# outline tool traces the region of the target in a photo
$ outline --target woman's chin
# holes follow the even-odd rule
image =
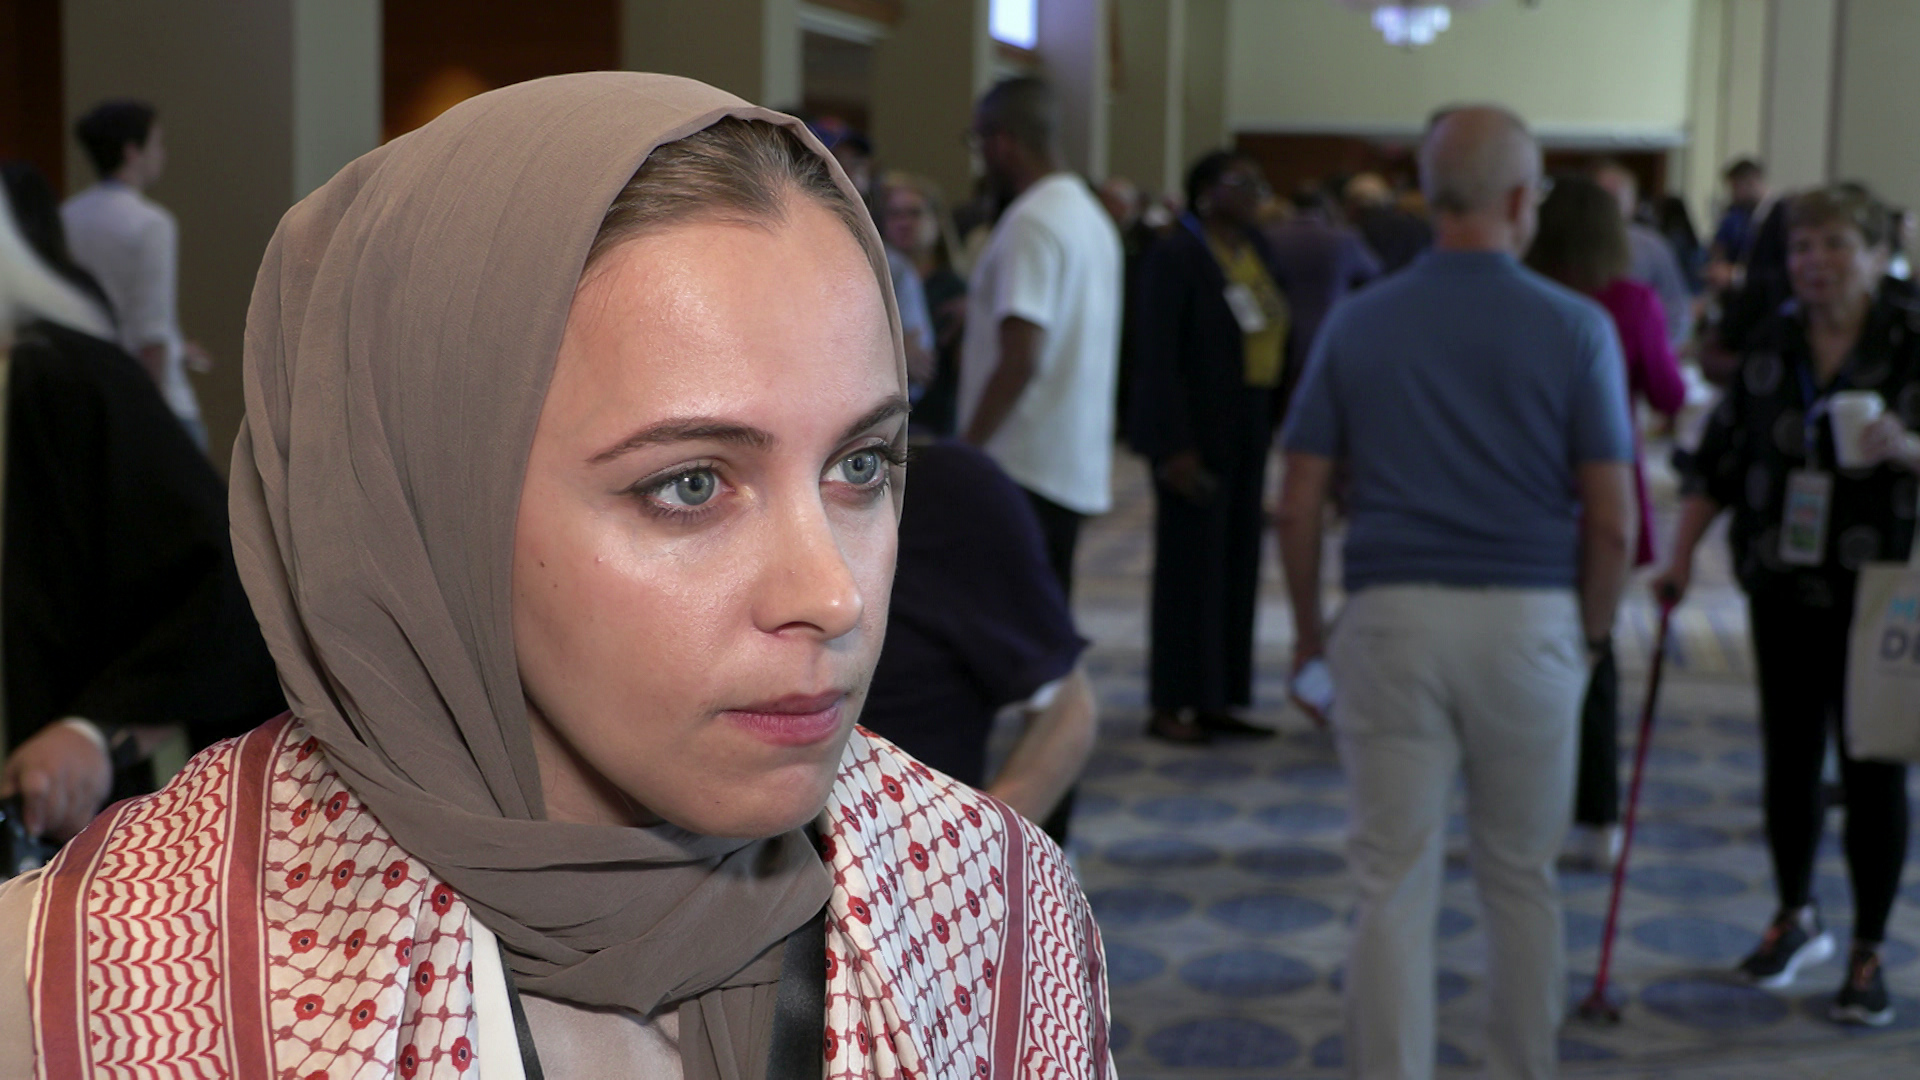
[[[661,817],[676,826],[701,835],[726,838],[755,839],[780,835],[804,827],[818,817],[828,799],[838,771],[837,762],[831,767],[789,765],[750,783],[730,784],[735,797],[716,801],[700,801],[691,805],[657,809]]]

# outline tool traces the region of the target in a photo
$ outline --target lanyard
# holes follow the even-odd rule
[[[1814,383],[1808,364],[1796,362],[1795,369],[1800,381],[1805,409],[1804,419],[1805,427],[1805,456],[1809,469],[1817,465],[1818,449],[1818,426],[1820,419],[1827,414],[1832,396],[1847,388],[1852,365],[1850,356],[1825,392],[1820,392]]]

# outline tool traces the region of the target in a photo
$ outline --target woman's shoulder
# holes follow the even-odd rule
[[[40,871],[36,870],[0,883],[0,1080],[23,1080],[34,1075],[35,1065],[27,974],[28,945],[33,912],[40,892]]]
[[[936,865],[980,886],[979,896],[1009,897],[1009,889],[1036,889],[1059,894],[1071,904],[1084,907],[1085,901],[1062,852],[1040,828],[991,795],[929,768],[884,738],[857,727],[827,807],[829,862],[844,854],[886,874],[901,867],[923,874]],[[914,900],[912,882],[902,896],[881,898],[907,904]],[[850,850],[834,850],[835,842]]]
[[[913,1043],[924,1068],[932,1075],[971,1075],[977,1063],[995,1059],[1001,1039],[1010,1039],[1058,1065],[1062,1078],[1111,1076],[1107,1052],[1103,948],[1086,899],[1059,849],[1038,828],[989,795],[933,771],[878,736],[856,729],[820,830],[824,854],[836,883],[829,904],[829,990],[838,972],[853,1001],[843,1008],[837,993],[829,1015],[829,1053],[837,1043],[863,1048]],[[883,1017],[884,1040],[863,1039],[873,1017]],[[942,1032],[941,1044],[918,1045],[930,1027]],[[874,1008],[876,996],[891,999],[886,1007]]]
[[[197,755],[162,791],[112,807],[63,849],[43,874],[29,949],[34,1023],[45,1054],[90,1055],[97,1068],[144,1061],[155,1051],[144,1035],[98,1046],[88,1041],[88,1030],[196,1030],[213,1021],[234,1029],[273,1030],[271,1039],[235,1041],[210,1054],[235,1075],[269,1075],[271,1062],[336,1055],[343,1063],[394,1052],[396,1030],[421,1010],[469,1010],[470,994],[463,981],[439,976],[460,969],[468,956],[471,913],[453,890],[402,849],[352,793],[318,741],[300,722],[285,716]],[[338,1044],[294,1027],[321,1008],[345,1010],[353,1031],[379,1027]],[[95,985],[109,989],[88,996],[75,988]]]

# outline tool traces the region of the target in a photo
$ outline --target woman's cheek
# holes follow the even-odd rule
[[[862,628],[868,631],[869,645],[876,661],[886,625],[896,564],[898,536],[896,520],[890,503],[882,507],[884,516],[877,521],[871,522],[861,537],[858,551],[849,553],[857,562],[855,573],[861,589],[863,606]]]

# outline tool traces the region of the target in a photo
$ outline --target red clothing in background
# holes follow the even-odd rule
[[[1686,389],[1676,358],[1667,339],[1666,314],[1656,293],[1649,286],[1618,277],[1595,297],[1611,315],[1620,336],[1627,370],[1630,405],[1641,400],[1663,415],[1674,416],[1685,403]],[[1637,445],[1637,425],[1635,475],[1640,511],[1640,527],[1636,565],[1649,565],[1655,558],[1652,542],[1652,518],[1643,462]]]

